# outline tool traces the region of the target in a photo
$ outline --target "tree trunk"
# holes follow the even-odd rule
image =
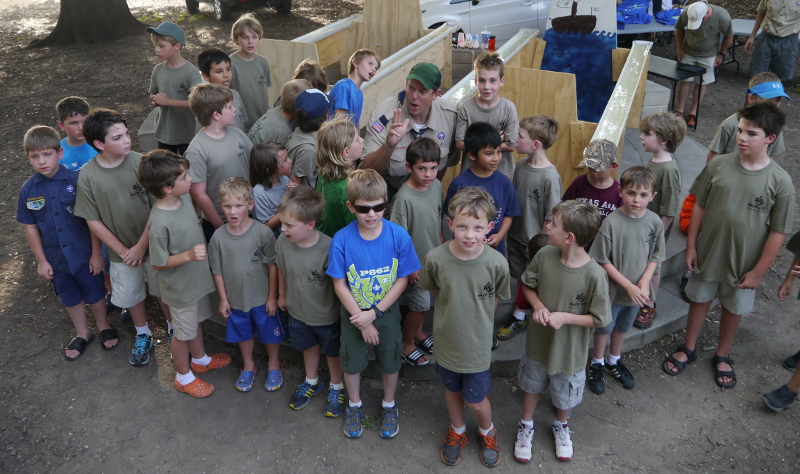
[[[134,18],[125,0],[61,0],[60,12],[57,24],[53,31],[45,38],[32,41],[28,47],[35,48],[53,45],[82,44],[106,44],[121,38],[145,33],[145,25]]]

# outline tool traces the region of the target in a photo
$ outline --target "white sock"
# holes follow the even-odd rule
[[[192,358],[192,363],[196,364],[197,365],[206,365],[210,363],[212,359],[210,355],[205,354],[202,358],[198,359]]]
[[[310,379],[306,377],[305,382],[311,385],[316,385],[320,382],[319,381],[318,377],[313,379]]]
[[[479,427],[479,431],[481,435],[486,436],[489,434],[494,427],[493,423],[492,422],[489,429],[485,430]]]
[[[341,390],[344,388],[344,384],[342,383],[336,384],[330,383],[330,388],[336,390]]]
[[[517,320],[524,321],[525,319],[525,313],[526,312],[522,311],[515,310],[513,313],[513,317],[517,319]]]
[[[533,428],[534,426],[533,420],[528,421],[522,420],[520,420],[520,424],[528,428]]]
[[[561,423],[557,418],[554,422],[554,426],[560,426],[564,428],[568,427],[568,423]]]
[[[196,378],[192,371],[191,370],[186,374],[181,374],[176,372],[176,379],[178,383],[185,386],[186,385],[194,381]]]
[[[592,362],[592,364],[597,364],[604,365],[604,360],[602,359],[597,359],[593,357]]]
[[[145,326],[139,327],[135,327],[136,332],[137,336],[143,334],[147,335],[151,335],[151,333],[147,324],[143,325]]]
[[[352,408],[358,408],[362,407],[362,402],[360,401],[357,403],[355,403],[349,400],[348,402],[348,406]]]
[[[169,332],[173,331],[173,323],[171,322],[167,322],[168,329],[168,333]]]
[[[391,408],[395,407],[395,403],[394,399],[390,402],[388,402],[382,401],[382,408]]]
[[[607,357],[607,361],[608,365],[616,365],[619,360],[620,360],[621,356],[619,355],[615,356],[609,353]]]
[[[461,434],[465,433],[466,427],[465,425],[459,428],[452,427],[452,424],[451,427],[455,433],[460,435]]]

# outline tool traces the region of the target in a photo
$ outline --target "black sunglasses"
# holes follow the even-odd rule
[[[362,214],[368,214],[372,209],[376,214],[385,210],[386,206],[387,206],[387,202],[383,201],[385,202],[372,206],[359,205],[353,204],[353,207],[357,213]]]

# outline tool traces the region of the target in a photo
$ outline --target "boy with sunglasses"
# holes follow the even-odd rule
[[[360,396],[360,373],[368,367],[368,347],[374,344],[377,367],[382,374],[384,394],[382,405],[380,437],[393,439],[399,432],[398,411],[394,398],[401,361],[402,336],[400,322],[401,318],[397,301],[407,285],[409,275],[418,271],[421,267],[408,232],[400,226],[383,219],[387,198],[387,187],[385,181],[374,169],[355,170],[348,178],[346,186],[347,207],[358,218],[335,234],[330,246],[327,273],[334,281],[334,289],[342,304],[341,321],[340,353],[345,385],[349,396],[344,426],[345,436],[358,439],[362,433],[362,402]]]

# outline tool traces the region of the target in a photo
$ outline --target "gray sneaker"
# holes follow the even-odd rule
[[[382,408],[380,435],[383,438],[388,439],[396,437],[399,432],[398,413],[398,409],[396,405],[390,408]]]
[[[498,445],[497,434],[496,428],[492,428],[492,430],[485,436],[479,433],[480,443],[481,443],[480,458],[482,464],[487,467],[494,467],[499,464],[501,456],[500,455],[500,449]]]
[[[343,431],[347,438],[360,438],[363,432],[361,407],[351,407],[348,405],[346,412]]]
[[[797,393],[792,392],[785,384],[777,389],[769,393],[762,395],[762,399],[767,406],[774,411],[777,412],[787,409],[794,405],[797,399]]]
[[[787,358],[783,362],[783,367],[789,370],[794,371],[797,367],[800,360],[800,350],[797,353]]]

